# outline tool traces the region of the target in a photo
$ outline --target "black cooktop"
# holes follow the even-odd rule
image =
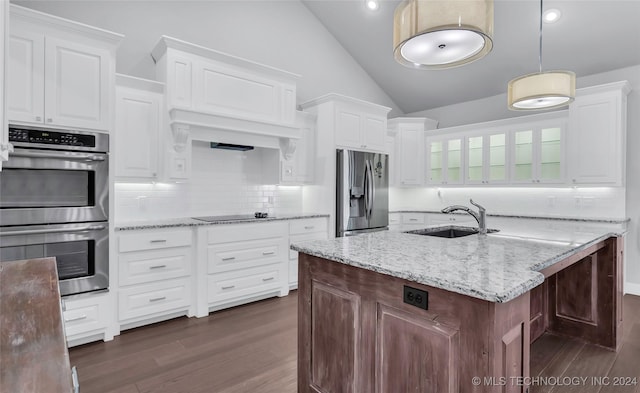
[[[275,217],[269,216],[267,217],[267,213],[255,214],[249,214],[227,215],[213,216],[193,217],[191,218],[198,220],[207,222],[228,221],[235,221],[255,219],[273,218]]]

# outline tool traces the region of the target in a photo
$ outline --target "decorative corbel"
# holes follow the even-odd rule
[[[185,150],[188,140],[190,126],[189,125],[179,124],[173,124],[172,127],[173,147],[176,152],[182,152]]]
[[[289,138],[279,138],[279,141],[281,153],[284,159],[288,161],[288,160],[292,159],[296,149],[297,145],[297,139]]]

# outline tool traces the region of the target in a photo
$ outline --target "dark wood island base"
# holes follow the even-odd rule
[[[622,313],[622,237],[611,237],[542,271],[545,276],[545,283],[506,303],[491,302],[301,253],[299,259],[298,348],[298,393],[351,392],[355,393],[434,392],[444,393],[483,392],[528,392],[530,342],[546,331],[575,337],[615,350],[620,344]],[[404,285],[428,292],[428,309],[424,310],[403,302]]]

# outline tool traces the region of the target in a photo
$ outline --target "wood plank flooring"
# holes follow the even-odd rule
[[[126,331],[109,343],[93,343],[70,349],[71,364],[78,367],[82,393],[296,393],[297,311],[297,292],[293,291],[288,297],[271,299],[214,313],[206,318],[182,318]],[[640,297],[626,295],[624,299],[624,339],[622,349],[617,353],[578,341],[545,334],[531,346],[531,376],[555,377],[559,382],[565,377],[587,377],[586,383],[572,384],[540,384],[532,386],[530,393],[552,392],[640,393]],[[613,386],[613,377],[637,377],[639,385]],[[608,385],[592,378],[610,377]]]

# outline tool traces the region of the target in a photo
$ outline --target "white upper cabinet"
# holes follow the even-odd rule
[[[507,141],[508,137],[506,132],[490,131],[470,136],[466,138],[466,153],[464,161],[466,162],[466,172],[465,184],[505,184],[508,179],[507,154]]]
[[[560,118],[546,122],[524,123],[512,129],[510,145],[512,157],[511,164],[511,183],[518,184],[543,184],[564,183],[566,179],[565,171],[566,161],[565,147],[566,141],[566,120]]]
[[[9,10],[9,1],[0,1],[0,170],[2,170],[2,162],[8,160],[8,155],[11,149],[11,146],[8,141],[8,134],[6,116],[6,97],[8,96],[7,87],[8,74],[5,63],[6,53],[8,50],[8,32]]]
[[[424,161],[425,153],[425,129],[433,129],[437,126],[437,122],[426,118],[397,118],[389,120],[389,133],[394,135],[394,158],[390,164],[390,171],[394,176],[396,180],[395,185],[401,187],[412,187],[424,185],[425,173],[425,165]]]
[[[111,125],[111,102],[113,98],[115,67],[115,50],[123,36],[21,7],[11,5],[10,33],[7,64],[8,70],[7,115],[9,122],[32,124],[43,124],[47,126],[81,128],[107,131]]]
[[[161,113],[163,94],[163,84],[122,75],[118,75],[116,89],[116,109],[115,146],[116,178],[138,178],[157,179],[159,174],[159,153],[160,137],[162,130],[162,118]]]
[[[336,146],[356,150],[366,150],[382,152],[386,150],[387,120],[386,115],[390,108],[381,107],[377,105],[356,100],[340,102],[336,104],[335,142]]]
[[[464,180],[463,172],[464,168],[464,139],[462,136],[456,137],[445,137],[441,136],[435,137],[427,137],[426,147],[428,159],[426,161],[426,178],[427,184],[434,185],[458,185],[463,184]]]
[[[575,100],[571,105],[569,111],[570,115],[568,132],[569,162],[569,179],[572,184],[602,184],[619,186],[624,184],[626,155],[626,127],[627,95],[631,89],[628,82],[624,81],[588,88],[580,89]]]

